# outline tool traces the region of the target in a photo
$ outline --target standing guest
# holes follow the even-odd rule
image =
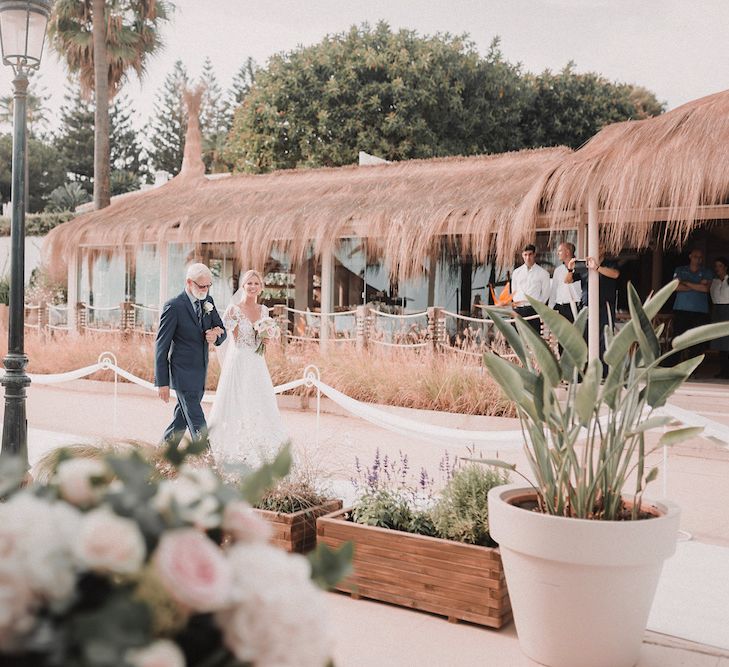
[[[703,266],[704,254],[700,249],[694,248],[689,254],[689,265],[677,267],[672,278],[680,280],[676,293],[673,309],[673,333],[677,336],[691,329],[709,323],[709,292],[713,273]],[[687,358],[701,351],[700,346],[684,351],[680,354],[681,358]],[[674,364],[681,360],[676,358]]]
[[[580,283],[566,280],[569,271],[567,264],[575,256],[575,244],[568,242],[561,242],[557,248],[558,257],[561,263],[556,267],[553,273],[549,302],[549,306],[554,309],[572,323],[581,304],[582,289]]]
[[[729,278],[728,274],[729,260],[725,257],[720,257],[715,260],[714,265],[715,276],[710,284],[710,293],[713,304],[713,322],[729,321]],[[712,341],[711,348],[719,351],[719,372],[715,377],[723,379],[729,379],[729,336],[725,336]]]
[[[612,330],[615,320],[615,305],[617,294],[617,280],[620,275],[617,259],[604,257],[604,249],[600,246],[598,258],[587,257],[584,265],[576,269],[576,258],[572,258],[568,261],[567,266],[568,271],[564,281],[569,284],[579,281],[581,288],[581,307],[587,307],[589,299],[589,269],[598,271],[599,276],[599,324],[600,332],[599,355],[601,361],[605,350],[605,327],[609,326]],[[585,333],[586,337],[589,329],[589,323]]]
[[[549,297],[550,287],[550,277],[548,272],[536,263],[536,247],[532,244],[528,244],[523,248],[522,257],[525,263],[514,270],[511,281],[513,310],[520,316],[525,318],[536,315],[536,312],[527,300],[527,295],[545,304]],[[541,321],[537,316],[527,321],[539,335],[541,329]]]

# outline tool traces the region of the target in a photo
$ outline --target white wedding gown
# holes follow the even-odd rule
[[[277,405],[272,382],[264,357],[255,352],[258,345],[252,323],[235,304],[225,310],[223,322],[228,334],[228,340],[220,377],[209,421],[209,440],[216,463],[243,463],[253,467],[272,461],[287,438]],[[268,317],[268,308],[261,306],[261,318]]]

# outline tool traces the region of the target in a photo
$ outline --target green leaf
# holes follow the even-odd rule
[[[543,338],[526,322],[522,319],[517,319],[516,325],[522,339],[525,339],[529,348],[532,353],[542,375],[550,387],[554,387],[558,385],[561,379],[561,373],[558,363],[556,359]]]
[[[515,328],[509,323],[504,320],[507,316],[503,310],[488,307],[484,309],[493,322],[495,327],[504,337],[509,345],[514,351],[524,366],[527,366],[527,356],[525,347]],[[513,318],[513,313],[509,316]]]
[[[637,292],[630,282],[628,285],[628,302],[631,319],[630,324],[634,329],[638,343],[644,358],[651,364],[660,354],[660,344],[651,323],[646,314],[642,306]]]
[[[659,446],[672,446],[701,434],[703,431],[703,427],[686,427],[673,430],[663,434],[658,443]]]
[[[319,541],[315,550],[307,556],[311,566],[311,578],[320,588],[327,590],[332,588],[352,572],[352,560],[354,553],[354,543],[346,542],[336,551]]]
[[[594,359],[590,361],[582,382],[576,392],[575,397],[575,409],[582,426],[587,426],[593,417],[596,408],[602,373],[602,364],[599,359]]]
[[[659,471],[658,467],[655,467],[650,470],[648,474],[645,478],[645,485],[649,484],[650,483],[655,480],[658,476]]]
[[[654,416],[643,422],[632,431],[631,434],[636,434],[665,426],[674,420],[668,416]]]
[[[459,457],[460,460],[483,464],[508,470],[512,471],[516,471],[517,467],[516,464],[512,464],[502,460],[498,459],[468,458],[470,457]]]
[[[664,368],[660,367],[651,369],[648,373],[647,384],[644,391],[646,403],[653,408],[662,407],[671,395],[680,387],[703,360],[703,355],[683,362],[671,368]]]
[[[554,334],[563,349],[561,362],[564,366],[565,357],[569,358],[570,366],[580,370],[584,368],[587,359],[588,349],[582,333],[579,328],[553,309],[542,303],[535,300],[531,297],[527,297],[532,306],[547,326]],[[566,378],[563,374],[563,379],[570,381],[572,377],[571,370]]]
[[[729,322],[718,322],[713,324],[704,325],[694,328],[674,338],[672,342],[672,351],[675,352],[686,349],[699,344],[729,335]]]
[[[484,354],[484,364],[493,378],[502,389],[507,397],[520,407],[533,419],[538,420],[533,398],[535,393],[528,391],[523,376],[529,375],[529,385],[534,388],[536,379],[533,375],[524,369],[503,359],[494,353],[488,352]]]
[[[291,447],[289,443],[282,448],[273,462],[264,464],[260,468],[243,479],[240,486],[241,492],[244,499],[252,505],[255,505],[263,496],[266,491],[274,486],[277,480],[284,478],[289,473],[292,463]]]

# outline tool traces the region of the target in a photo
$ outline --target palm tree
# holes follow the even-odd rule
[[[78,74],[82,92],[89,96],[93,90],[95,98],[94,195],[94,207],[100,209],[110,204],[109,103],[116,94],[133,71],[141,78],[144,74],[149,57],[159,50],[161,43],[159,33],[160,24],[168,18],[174,6],[166,0],[57,0],[49,26],[52,46],[65,60],[70,72]]]

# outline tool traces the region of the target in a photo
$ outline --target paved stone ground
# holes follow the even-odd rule
[[[329,600],[336,643],[335,660],[338,667],[362,667],[392,665],[450,666],[493,665],[500,667],[524,667],[534,664],[520,653],[513,624],[499,632],[465,624],[453,625],[438,617],[363,600],[354,601],[343,595],[331,594]],[[47,387],[31,386],[28,399],[31,463],[45,450],[66,442],[118,436],[156,442],[171,416],[171,405],[165,405],[151,393],[134,385],[118,385],[117,417],[115,425],[113,383],[82,381]],[[407,452],[413,469],[422,466],[436,473],[444,448],[415,438],[393,434],[346,415],[325,401],[317,437],[315,411],[299,409],[299,398],[282,398],[283,416],[300,459],[329,479],[332,485],[346,494],[352,491],[347,481],[352,474],[355,455],[368,464],[377,450],[397,458],[399,451]],[[700,541],[729,546],[729,523],[725,509],[729,504],[729,449],[715,442],[698,438],[670,451],[665,482],[667,495],[683,507],[682,528]],[[729,653],[648,632],[639,667],[729,667]],[[673,401],[682,408],[696,410],[717,421],[729,425],[729,391],[726,385],[687,385]],[[387,408],[431,423],[471,429],[511,430],[517,427],[514,420],[443,414]],[[525,469],[523,458],[519,452],[503,451],[498,454]],[[450,455],[466,455],[464,447],[449,447]],[[655,482],[652,495],[661,496],[662,482]],[[656,465],[662,462],[662,451],[651,456]]]

